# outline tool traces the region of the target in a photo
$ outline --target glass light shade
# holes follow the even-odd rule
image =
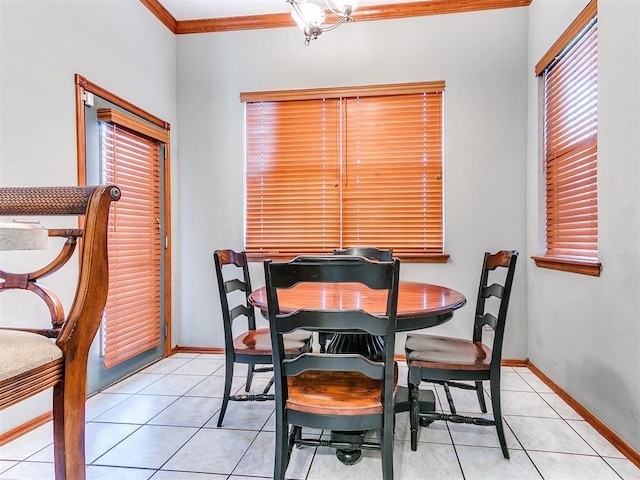
[[[347,13],[350,15],[353,11],[355,11],[359,4],[361,0],[326,0],[331,3],[334,11],[344,14]],[[347,9],[348,6],[351,9]]]
[[[292,17],[298,26],[303,32],[310,27],[319,27],[325,20],[325,12],[318,4],[309,2],[305,2],[297,4],[297,8],[293,8],[291,12]]]

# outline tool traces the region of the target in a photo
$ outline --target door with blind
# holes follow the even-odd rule
[[[164,217],[163,166],[168,138],[168,132],[99,97],[93,97],[91,106],[85,104],[86,170],[87,183],[113,183],[118,185],[123,193],[117,208],[112,208],[109,226],[109,267],[110,271],[109,292],[101,329],[93,347],[96,351],[90,358],[88,377],[88,391],[92,392],[112,383],[163,356],[165,345],[166,327],[164,297],[165,286],[164,273],[166,236]]]

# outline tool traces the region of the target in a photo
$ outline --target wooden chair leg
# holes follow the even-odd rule
[[[483,382],[481,381],[476,381],[475,383],[477,396],[481,410],[482,413],[487,413],[487,409],[484,394],[483,386]]]
[[[288,430],[286,422],[280,413],[276,411],[276,431],[275,450],[274,473],[274,480],[284,480],[289,460],[289,450],[288,446],[289,440]]]
[[[263,390],[263,394],[266,396],[274,384],[275,378],[272,376]]]
[[[419,405],[419,385],[418,385],[409,382],[408,386],[409,390],[410,410],[410,424],[411,446],[412,451],[417,451],[417,443],[419,423],[419,416],[420,412]]]
[[[226,358],[225,361],[225,382],[222,402],[217,424],[217,427],[221,427],[225,415],[229,400],[230,396],[231,386],[233,378],[233,373],[234,363],[232,359]]]
[[[453,400],[449,386],[447,382],[443,382],[442,384],[445,390],[446,397],[449,405],[451,415],[456,415],[457,411]]]
[[[381,455],[383,475],[383,480],[393,480],[394,471],[393,466],[393,449],[394,445],[393,440],[393,421],[391,420],[389,424],[385,424],[381,433]]]
[[[501,411],[500,385],[499,380],[491,379],[490,385],[492,409],[496,428],[503,455],[506,460],[510,458],[503,426],[503,421]]]
[[[247,367],[247,378],[245,386],[245,391],[248,392],[250,391],[254,374],[254,370],[255,366],[252,364],[248,364]]]
[[[84,378],[75,378],[67,372],[63,380],[55,385],[53,389],[53,426],[54,448],[55,480],[82,480],[86,479],[85,468],[85,413],[86,391],[86,371]]]

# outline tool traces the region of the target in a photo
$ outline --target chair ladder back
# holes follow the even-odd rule
[[[485,254],[476,310],[476,318],[474,324],[473,341],[481,343],[483,328],[486,324],[494,330],[492,354],[492,359],[501,359],[502,351],[502,346],[508,308],[518,252],[502,250],[494,254],[486,253]],[[506,273],[502,284],[494,283],[487,285],[489,281],[489,272],[498,269],[506,269]],[[499,298],[499,304],[497,308],[497,317],[492,313],[486,311],[486,300],[491,297]]]
[[[488,326],[495,331],[498,325],[498,320],[493,314],[489,313],[485,313],[483,316],[476,318],[476,323],[478,328],[482,329],[484,326]]]
[[[349,323],[353,326],[351,333],[367,333],[371,335],[384,336],[388,335],[388,328],[389,318],[385,315],[374,315],[361,310],[322,311],[316,310],[299,310],[292,313],[277,315],[277,322],[275,328],[280,333],[289,333],[299,329],[309,329],[320,332],[333,333],[333,330],[347,331],[344,325]]]
[[[249,330],[255,330],[256,326],[254,309],[250,305],[248,300],[251,293],[251,285],[248,270],[248,264],[244,253],[231,250],[215,250],[214,255],[215,267],[221,304],[223,319],[225,336],[228,342],[232,342],[233,336],[232,329],[233,321],[240,316],[246,316]],[[230,306],[228,295],[236,291],[241,291],[244,295],[244,300],[233,307]],[[233,274],[225,275],[225,267],[234,267]]]
[[[283,360],[283,370],[285,376],[296,376],[309,370],[336,371],[346,372],[351,371],[358,371],[370,378],[379,380],[384,377],[384,362],[375,362],[359,354],[310,354],[304,353],[294,358]]]
[[[361,283],[372,289],[384,290],[389,288],[389,283],[394,271],[394,262],[372,262],[363,257],[337,256],[316,257],[298,256],[290,262],[273,264],[275,268],[271,272],[273,286],[278,289],[290,288],[299,283],[314,282],[343,283]],[[384,276],[379,273],[380,268],[384,269]],[[331,265],[332,268],[324,268],[324,265]]]
[[[482,295],[485,299],[493,296],[494,297],[501,299],[503,298],[504,290],[504,286],[497,283],[491,284],[493,285],[483,287]]]
[[[236,278],[237,279],[232,279],[224,282],[225,291],[227,294],[231,293],[235,291],[239,291],[246,292],[247,290],[247,286],[246,282]]]
[[[300,329],[325,333],[329,330],[333,333],[358,333],[367,332],[384,337],[385,351],[384,362],[380,362],[384,369],[392,368],[395,337],[397,306],[397,294],[399,278],[399,261],[385,262],[371,261],[362,257],[345,256],[341,259],[335,256],[325,257],[305,257],[301,256],[287,263],[277,263],[270,260],[264,260],[265,275],[272,346],[274,350],[274,373],[276,380],[276,396],[280,389],[286,399],[288,393],[283,377],[299,371],[300,366],[294,367],[297,358],[285,359],[282,338],[282,334]],[[388,290],[386,313],[378,315],[356,310],[310,310],[306,309],[287,314],[280,313],[278,298],[279,291],[307,282],[361,283],[373,289]],[[308,369],[308,365],[326,361],[327,368],[333,368],[343,362],[340,367],[343,372],[347,365],[362,373],[371,371],[376,362],[354,360],[349,357],[315,353],[301,355],[307,358],[297,360]],[[386,387],[390,389],[393,379],[385,378]],[[313,362],[310,356],[315,356]]]
[[[232,308],[229,308],[229,312],[231,323],[232,324],[235,319],[240,316],[245,316],[248,318],[254,314],[254,310],[246,305],[248,304],[239,304]],[[226,293],[229,294],[236,291],[240,291],[244,293],[246,298],[247,286],[247,282],[243,281],[239,279],[232,279],[224,282],[224,288]],[[228,304],[227,298],[225,298],[225,302]]]

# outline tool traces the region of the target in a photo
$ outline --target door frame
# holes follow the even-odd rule
[[[86,167],[86,141],[85,98],[86,94],[92,94],[102,98],[136,115],[153,124],[170,132],[170,124],[166,122],[88,80],[77,73],[74,78],[75,82],[77,157],[78,185],[85,185],[87,172]],[[164,357],[170,356],[172,349],[172,312],[171,293],[172,289],[171,254],[171,222],[170,139],[165,145],[165,158],[163,168],[163,193],[164,203],[161,207],[164,214],[165,247],[164,252],[164,277],[163,281],[164,287],[163,297],[164,309],[161,313],[164,315],[164,329],[161,328],[161,333],[164,337]]]

